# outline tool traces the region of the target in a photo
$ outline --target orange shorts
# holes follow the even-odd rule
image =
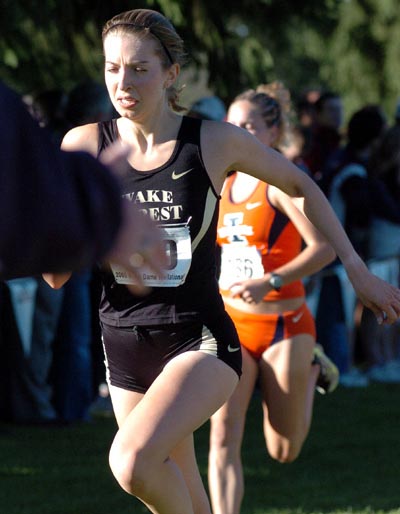
[[[231,317],[236,327],[242,346],[247,349],[254,358],[259,359],[261,356],[269,347],[278,342],[300,334],[308,334],[316,338],[316,332],[314,319],[305,302],[297,310],[284,312],[279,314],[252,314],[243,312],[225,304],[226,310]]]

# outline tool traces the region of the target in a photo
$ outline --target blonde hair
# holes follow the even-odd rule
[[[184,44],[171,22],[159,12],[148,9],[136,9],[124,12],[115,16],[106,22],[102,31],[102,35],[103,45],[107,36],[111,34],[133,34],[142,39],[151,37],[158,42],[157,54],[160,58],[163,67],[166,69],[173,64],[177,63],[182,67],[187,61],[187,55],[184,49]],[[169,105],[176,111],[182,111],[186,109],[178,104],[179,96],[182,90],[175,85],[171,85],[167,91]]]
[[[240,100],[246,100],[255,105],[256,105],[267,127],[277,126],[278,130],[278,136],[274,146],[277,148],[284,146],[286,141],[290,124],[291,108],[291,101],[290,92],[284,86],[282,82],[276,81],[271,83],[258,85],[256,89],[249,89],[239,95],[234,99],[233,103]]]

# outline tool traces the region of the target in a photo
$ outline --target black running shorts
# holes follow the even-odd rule
[[[119,327],[102,324],[102,332],[107,372],[107,378],[110,384],[124,389],[144,393],[171,359],[187,351],[200,351],[213,355],[227,364],[240,376],[241,372],[241,353],[240,344],[235,327],[228,315],[225,314],[215,322],[206,326],[198,321],[164,325],[148,326]]]

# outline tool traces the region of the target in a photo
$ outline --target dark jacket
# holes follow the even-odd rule
[[[17,95],[5,86],[0,84],[0,257],[0,279],[38,274],[47,271],[61,271],[74,270],[93,264],[109,251],[121,221],[121,205],[119,185],[111,173],[87,153],[62,152],[49,140],[47,135],[32,118]]]

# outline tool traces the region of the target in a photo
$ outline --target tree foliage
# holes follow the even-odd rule
[[[149,0],[140,2],[120,0],[70,0],[63,2],[56,0],[0,0],[2,15],[0,19],[0,77],[22,93],[53,88],[69,89],[77,82],[87,78],[102,80],[103,59],[100,37],[101,27],[108,18],[121,11],[139,7],[159,9],[170,18],[185,41],[193,67],[207,70],[210,89],[227,101],[245,88],[276,79],[282,80],[295,94],[308,87],[323,87],[336,90],[342,94],[349,107],[356,108],[366,101],[379,103],[392,110],[399,90],[397,82],[400,64],[400,52],[398,0],[244,0],[231,0],[224,4],[210,0]]]
[[[400,38],[400,21],[398,0],[353,0],[342,4],[338,23],[332,35],[329,50],[328,65],[321,67],[321,74],[337,91],[346,91],[346,98],[348,106],[353,108],[361,102],[377,103],[384,106],[388,114],[394,112],[396,98],[400,93]]]

